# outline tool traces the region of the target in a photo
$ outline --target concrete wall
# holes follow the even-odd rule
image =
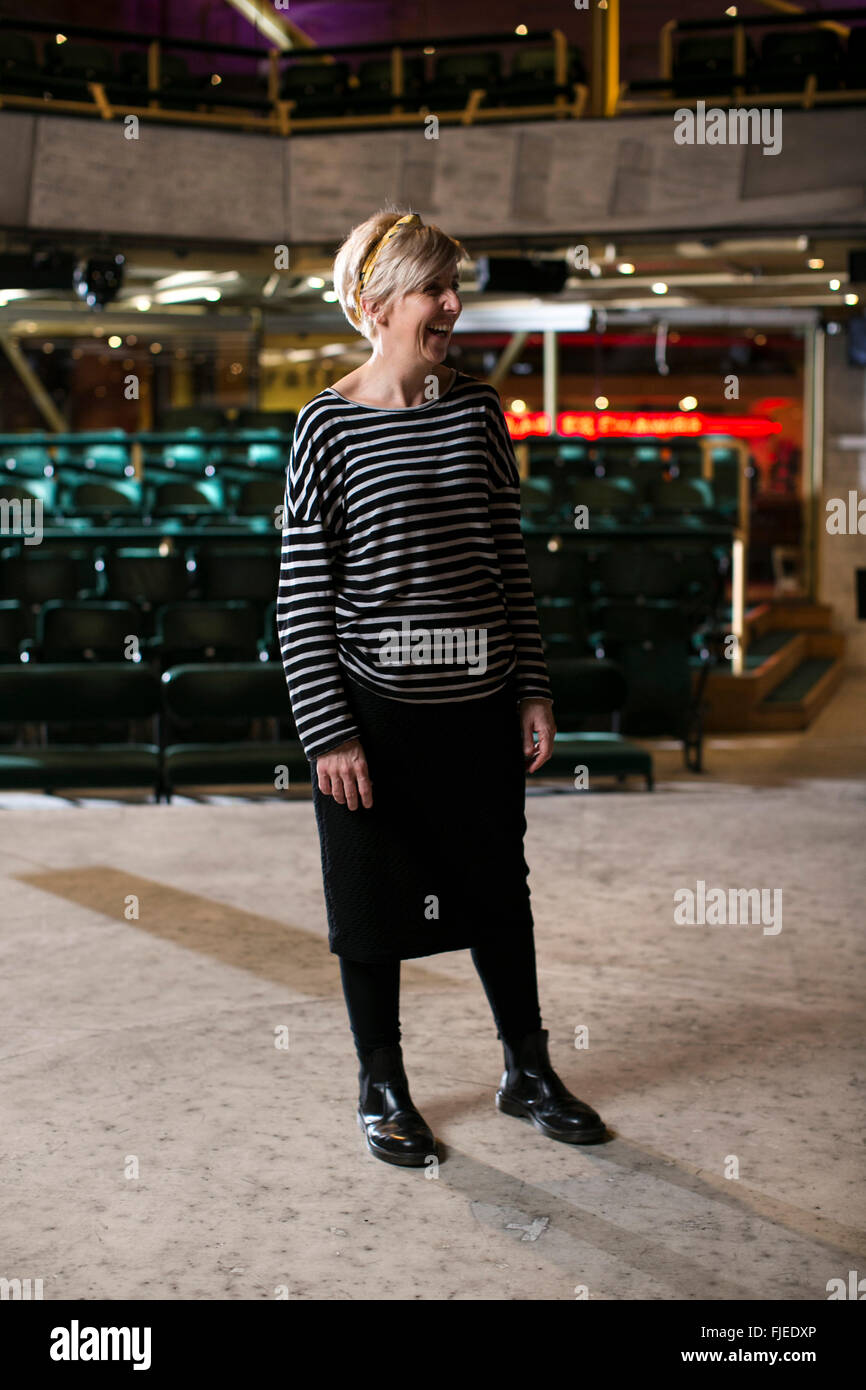
[[[826,338],[824,485],[824,505],[819,514],[819,598],[834,608],[834,628],[845,633],[847,640],[846,662],[849,666],[866,669],[866,620],[857,619],[855,570],[866,568],[866,535],[826,533],[826,501],[832,498],[848,499],[849,491],[854,490],[860,499],[866,499],[866,368],[847,366],[845,334],[841,333]],[[845,448],[845,435],[850,446]]]
[[[460,238],[506,234],[581,236],[610,232],[737,228],[866,227],[866,141],[862,137],[863,111],[858,109],[802,111],[783,111],[781,152],[766,156],[760,144],[675,144],[673,114],[606,121],[520,122],[471,127],[440,126],[438,139],[425,139],[424,128],[281,137],[185,127],[165,127],[142,119],[138,139],[125,139],[123,122],[0,111],[0,225],[115,235],[132,234],[260,244],[337,241],[387,199],[410,205]]]

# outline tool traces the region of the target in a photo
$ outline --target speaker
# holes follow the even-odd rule
[[[862,284],[866,283],[866,250],[850,250],[848,256],[848,272],[850,283]]]
[[[515,292],[541,295],[561,292],[568,278],[569,270],[565,260],[553,260],[536,257],[491,257],[481,256],[477,262],[478,287],[486,293]]]

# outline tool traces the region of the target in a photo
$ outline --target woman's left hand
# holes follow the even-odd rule
[[[523,739],[523,751],[527,763],[526,770],[527,774],[536,771],[551,757],[556,727],[553,716],[553,701],[537,697],[528,697],[521,700],[519,705]],[[538,743],[534,743],[533,734],[538,734]]]

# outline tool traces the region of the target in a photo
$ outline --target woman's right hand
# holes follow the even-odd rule
[[[324,794],[333,796],[336,801],[354,810],[358,808],[359,796],[363,806],[369,808],[373,805],[372,785],[364,752],[360,739],[353,738],[317,758],[317,778],[320,791]]]

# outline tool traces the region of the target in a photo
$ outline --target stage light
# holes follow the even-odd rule
[[[844,298],[845,305],[854,306],[859,302],[859,296],[855,293],[851,292],[846,294]]]
[[[138,296],[134,301],[137,309],[142,312],[148,311],[151,307],[152,301],[146,296]]]
[[[111,335],[108,340],[108,345],[113,348],[119,348],[122,344],[122,338],[117,335]]]
[[[631,275],[635,273],[635,265],[632,263],[623,261],[616,266],[619,273],[626,275]]]
[[[325,280],[317,276],[312,276],[307,278],[306,282],[308,287],[314,289],[322,289],[325,285]]]
[[[520,414],[525,413],[527,409],[527,405],[525,401],[519,398],[512,400],[510,408],[515,414]]]
[[[125,257],[118,253],[113,256],[93,257],[79,262],[73,272],[73,286],[76,292],[91,308],[100,309],[113,300],[122,286]]]
[[[668,291],[668,285],[664,282],[658,281],[660,282],[654,282],[651,287],[653,293],[657,295],[665,295]]]
[[[608,409],[610,403],[608,398],[603,395],[599,395],[595,400],[594,404],[597,409],[602,410]]]
[[[321,296],[324,301],[330,303],[337,302],[338,296],[336,292],[332,290],[325,290]]]
[[[838,291],[841,287],[841,282],[838,278],[834,278],[829,281],[829,289],[832,291]]]
[[[807,262],[808,268],[815,270],[820,270],[824,268],[824,261],[822,258],[812,257]]]
[[[684,411],[690,411],[696,409],[698,405],[698,399],[690,395],[681,399],[678,404],[680,409]]]

